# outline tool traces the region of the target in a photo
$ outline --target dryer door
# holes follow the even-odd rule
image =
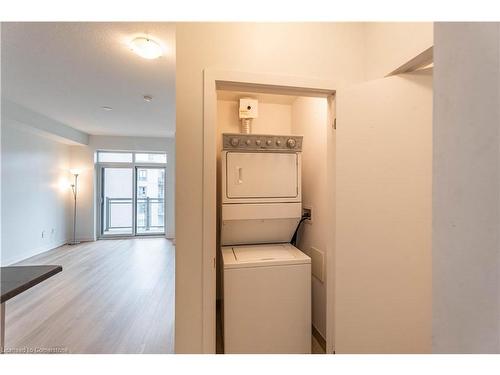
[[[228,152],[226,159],[226,198],[231,199],[254,198],[294,198],[298,196],[299,192],[299,187],[298,183],[299,179],[298,156],[296,153],[252,153]]]

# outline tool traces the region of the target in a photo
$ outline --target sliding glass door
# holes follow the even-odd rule
[[[136,231],[137,235],[165,233],[164,207],[165,203],[164,197],[165,187],[165,168],[156,168],[136,167]]]
[[[108,238],[128,236],[160,235],[165,233],[165,203],[166,155],[159,153],[139,153],[99,152],[97,158],[98,192],[99,192],[97,205],[98,211],[98,230],[100,238]]]
[[[133,225],[134,219],[133,168],[115,167],[102,167],[101,170],[101,219],[101,234],[104,236],[134,235]]]

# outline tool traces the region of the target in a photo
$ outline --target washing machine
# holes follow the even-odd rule
[[[238,134],[223,134],[223,150],[221,158],[221,236],[223,307],[222,311],[224,348],[225,353],[310,353],[311,345],[311,259],[289,243],[302,215],[301,198],[301,158],[302,136]]]

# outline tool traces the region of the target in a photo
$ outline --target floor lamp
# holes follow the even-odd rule
[[[70,172],[74,177],[74,181],[71,185],[74,200],[73,221],[73,238],[71,242],[68,243],[71,245],[75,245],[80,243],[81,242],[76,240],[76,224],[77,206],[78,184],[78,177],[80,173],[78,170],[70,170]]]

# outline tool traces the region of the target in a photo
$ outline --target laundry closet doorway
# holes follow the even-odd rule
[[[219,201],[220,160],[221,132],[234,132],[233,126],[238,117],[237,112],[233,111],[235,97],[247,94],[251,97],[255,97],[263,104],[276,107],[282,105],[290,107],[289,123],[284,125],[283,120],[287,121],[286,116],[269,117],[265,121],[263,111],[258,121],[254,122],[253,134],[274,134],[287,135],[299,134],[292,131],[291,116],[292,103],[298,98],[320,99],[323,116],[319,119],[322,138],[325,143],[324,161],[325,165],[323,177],[329,181],[334,175],[334,161],[327,158],[335,156],[333,150],[326,152],[327,144],[332,146],[334,125],[334,103],[335,87],[331,82],[315,79],[274,75],[225,71],[204,70],[204,146],[203,185],[203,302],[202,324],[203,334],[203,352],[213,354],[216,350],[216,302],[218,295],[217,281],[218,265],[218,223],[220,206]],[[328,234],[328,244],[322,249],[324,254],[329,253],[333,244],[333,235],[331,230]],[[333,196],[324,198],[322,203],[325,207],[333,207]],[[334,219],[333,208],[324,210],[331,213],[329,221]],[[265,110],[264,105],[260,109]]]

